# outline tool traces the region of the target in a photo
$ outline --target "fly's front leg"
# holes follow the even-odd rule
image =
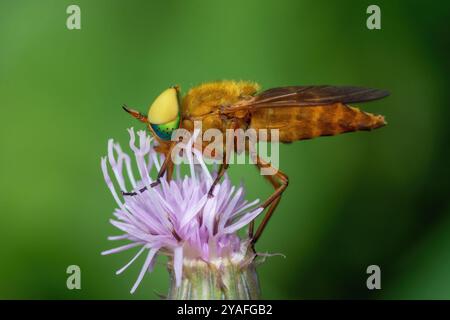
[[[172,160],[171,153],[176,143],[177,142],[172,142],[168,152],[165,154],[165,158],[163,163],[158,173],[156,180],[152,183],[150,184],[150,188],[153,188],[157,186],[161,183],[161,179],[166,172],[167,170],[168,174],[168,180],[171,177],[173,169],[173,164]],[[137,192],[123,192],[121,193],[125,196],[134,196],[138,194]],[[142,193],[148,189],[146,185],[145,186],[137,191],[140,193]]]
[[[152,188],[157,186],[161,183],[161,179],[166,172],[167,170],[168,172],[168,180],[170,179],[172,174],[173,168],[172,156],[172,152],[177,142],[173,141],[170,146],[168,151],[165,155],[165,159],[163,163],[157,176],[157,179],[149,186]]]
[[[281,200],[281,196],[287,187],[289,182],[287,175],[278,170],[273,176],[265,176],[273,186],[275,190],[272,195],[260,206],[268,209],[264,216],[262,221],[258,227],[255,234],[252,237],[253,231],[253,224],[250,225],[249,234],[252,244],[254,245],[260,237],[272,215]],[[258,156],[256,166],[260,169],[269,167],[273,168],[270,164],[266,163]]]

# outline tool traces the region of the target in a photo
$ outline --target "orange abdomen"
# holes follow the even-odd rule
[[[334,103],[336,104],[323,106],[298,107],[262,108],[254,111],[251,118],[250,127],[256,129],[279,129],[279,138],[281,142],[290,142],[322,136],[336,135],[342,133],[363,130],[372,130],[383,126],[386,124],[383,116],[373,114],[364,112],[356,108],[345,105],[341,103]]]

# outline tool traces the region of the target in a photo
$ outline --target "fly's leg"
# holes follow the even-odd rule
[[[219,182],[221,178],[222,178],[229,166],[230,160],[229,158],[232,153],[231,147],[232,146],[227,143],[226,144],[226,148],[223,152],[223,156],[222,163],[220,167],[217,175],[215,179],[208,192],[208,198],[210,198],[214,197],[214,189]],[[236,122],[233,120],[231,120],[228,126],[228,129],[236,129]],[[225,141],[228,141],[229,137],[227,131],[227,136]],[[232,137],[234,138],[234,134]]]
[[[166,170],[168,174],[167,179],[169,180],[172,175],[173,169],[173,164],[172,160],[171,153],[176,143],[177,142],[172,142],[170,147],[169,150],[165,156],[164,162],[163,163],[158,173],[157,178],[154,182],[150,184],[150,188],[153,188],[157,186],[161,183],[161,179],[166,172]],[[123,197],[124,196],[135,196],[139,193],[136,192],[122,192]],[[140,193],[142,193],[148,189],[147,186],[145,186],[137,191]]]
[[[170,181],[172,179],[174,168],[174,164],[171,160],[167,167],[166,171],[166,175],[167,181]]]
[[[249,232],[251,239],[252,244],[254,245],[260,237],[272,215],[281,200],[281,196],[287,187],[289,182],[288,176],[278,170],[273,176],[265,176],[273,186],[275,190],[269,198],[260,206],[264,208],[268,208],[268,210],[265,214],[262,221],[258,227],[255,234],[252,237],[253,231],[253,224],[250,225]],[[256,164],[259,169],[264,168],[271,167],[271,165],[266,163],[259,157],[257,157],[257,162]]]
[[[171,178],[173,170],[173,164],[171,154],[173,149],[176,144],[176,142],[172,142],[170,147],[169,150],[165,156],[165,159],[163,163],[157,176],[157,177],[156,181],[149,185],[152,188],[157,186],[161,183],[161,179],[166,172],[167,171]],[[169,180],[169,175],[167,178],[168,182]]]
[[[274,176],[270,175],[264,175],[264,178],[273,186],[274,190],[277,190],[281,185],[281,184]],[[252,239],[254,234],[254,220],[250,222],[248,230],[248,236],[251,240]],[[278,199],[273,202],[269,209],[273,212],[281,199],[281,196],[279,196]],[[257,169],[260,170],[260,166],[256,166]],[[272,214],[271,212],[270,215]]]
[[[220,179],[222,178],[229,166],[228,158],[227,154],[229,153],[225,153],[223,156],[223,162],[220,166],[218,173],[210,188],[208,192],[208,198],[210,198],[214,197],[214,194],[213,194],[215,186],[219,183]]]
[[[229,165],[224,163],[222,164],[221,164],[220,168],[216,177],[208,192],[208,198],[210,198],[214,197],[214,193],[213,195],[214,189],[215,187],[223,176],[226,171],[227,170]]]

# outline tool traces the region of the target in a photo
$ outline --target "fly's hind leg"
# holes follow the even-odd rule
[[[262,221],[258,227],[255,234],[253,236],[253,229],[254,225],[251,222],[249,229],[249,236],[253,245],[255,244],[260,237],[272,215],[281,200],[281,196],[287,187],[289,182],[288,176],[278,170],[273,176],[267,175],[264,177],[271,183],[275,190],[265,201],[261,206],[268,209],[264,216]],[[271,167],[271,165],[265,162],[258,156],[257,159],[256,165],[259,169]]]
[[[274,176],[270,175],[265,175],[264,178],[273,186],[274,190],[277,190],[281,185],[281,184]],[[250,222],[248,230],[248,236],[251,240],[252,239],[254,235],[254,224],[254,220]],[[273,211],[270,214],[269,212],[265,214],[267,215],[268,213],[271,215],[277,206],[279,201],[281,200],[281,196],[279,196],[270,206],[269,210]],[[260,170],[260,166],[256,166],[257,169]]]

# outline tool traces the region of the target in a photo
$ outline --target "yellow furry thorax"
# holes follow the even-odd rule
[[[200,116],[213,111],[219,106],[228,106],[246,97],[250,97],[259,91],[260,87],[256,82],[246,81],[223,80],[223,81],[210,82],[204,83],[190,89],[183,99],[182,104],[183,113],[187,116]]]

